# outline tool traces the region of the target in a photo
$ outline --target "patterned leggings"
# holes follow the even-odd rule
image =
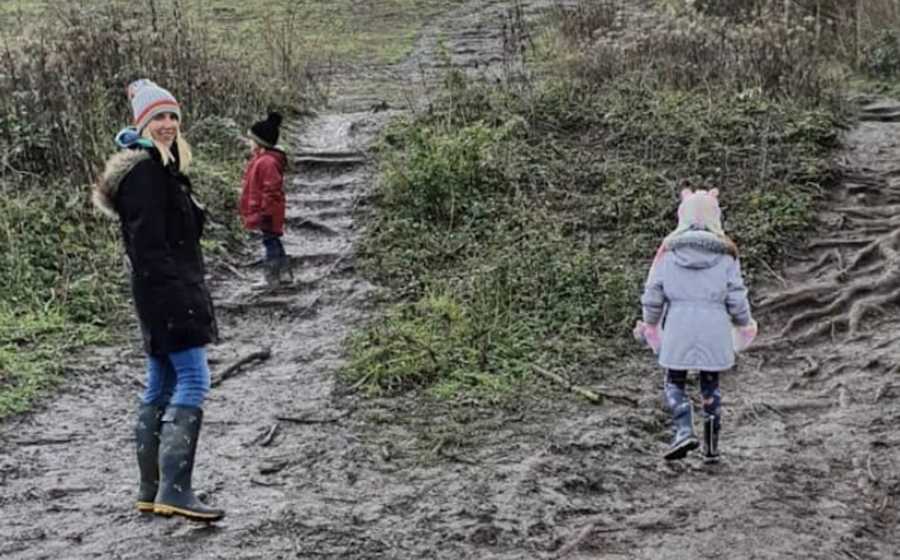
[[[700,382],[704,417],[713,417],[716,425],[720,424],[721,412],[721,396],[719,378],[721,372],[712,372],[700,371]],[[672,411],[687,399],[685,387],[687,375],[687,370],[667,370],[665,382],[665,395],[667,404]]]

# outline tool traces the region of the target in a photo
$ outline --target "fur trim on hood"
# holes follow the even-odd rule
[[[103,174],[94,186],[92,198],[94,205],[105,214],[113,218],[118,217],[115,207],[115,200],[120,184],[127,174],[139,163],[152,157],[147,150],[139,149],[130,149],[116,153],[107,160]]]
[[[727,237],[724,238],[712,232],[701,229],[691,229],[675,236],[667,238],[664,242],[664,245],[667,250],[677,250],[683,248],[696,248],[711,253],[724,254],[728,254],[735,258],[738,258],[737,246]]]

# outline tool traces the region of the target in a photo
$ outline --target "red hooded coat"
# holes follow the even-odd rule
[[[287,157],[282,151],[266,149],[256,154],[247,164],[242,183],[242,191],[240,201],[240,213],[244,227],[249,230],[265,230],[279,235],[283,234],[285,217],[285,201],[283,177]]]

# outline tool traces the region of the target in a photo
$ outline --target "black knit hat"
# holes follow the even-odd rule
[[[282,115],[276,112],[270,112],[265,120],[257,122],[251,126],[248,135],[260,145],[267,148],[274,148],[278,142],[279,136],[279,128],[282,121]]]

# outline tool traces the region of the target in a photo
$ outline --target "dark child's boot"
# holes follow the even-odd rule
[[[685,398],[673,409],[673,423],[675,434],[672,444],[664,455],[664,460],[678,460],[683,458],[691,451],[695,449],[699,446],[699,442],[694,433],[693,426],[692,404],[689,399]]]
[[[263,268],[263,274],[261,279],[251,285],[251,289],[257,291],[269,291],[277,288],[279,284],[279,273],[277,263],[276,261],[265,261],[262,266]]]
[[[154,500],[158,491],[159,473],[158,458],[160,425],[164,407],[143,404],[139,407],[137,422],[135,428],[137,460],[140,473],[140,482],[139,493],[136,505],[138,510],[142,512],[154,512]]]
[[[280,286],[287,286],[293,284],[294,280],[292,264],[288,256],[285,255],[277,260],[277,281]]]
[[[705,415],[704,420],[703,451],[703,459],[705,463],[714,464],[720,462],[719,443],[719,437],[721,426],[721,422],[719,417],[714,415]]]
[[[154,504],[154,512],[163,516],[179,515],[193,520],[210,522],[224,518],[224,511],[207,507],[194,496],[192,489],[192,474],[196,449],[202,422],[203,411],[198,408],[175,406],[168,406],[162,418],[159,459],[160,475],[159,489]]]

